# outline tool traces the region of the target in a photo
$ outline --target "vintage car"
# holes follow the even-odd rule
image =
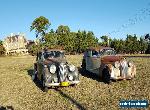
[[[105,83],[109,83],[113,80],[124,79],[130,79],[134,77],[135,77],[136,73],[136,67],[132,61],[128,60],[122,56],[121,55],[117,55],[115,50],[113,48],[107,47],[102,47],[100,48],[90,48],[85,51],[84,54],[81,67],[85,70],[89,71],[89,73],[94,73],[100,77]]]
[[[75,84],[79,83],[79,75],[78,70],[73,64],[69,64],[67,61],[63,50],[57,49],[46,49],[48,50],[43,50],[37,53],[36,63],[34,63],[34,69],[33,80],[39,79],[41,82],[45,90],[46,89],[49,87],[58,86],[62,86],[77,85]]]

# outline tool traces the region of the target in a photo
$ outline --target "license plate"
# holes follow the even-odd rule
[[[71,84],[68,82],[61,82],[61,84],[59,85],[64,86],[69,86]]]

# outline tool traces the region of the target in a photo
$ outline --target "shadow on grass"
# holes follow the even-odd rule
[[[9,106],[3,107],[5,106],[0,106],[0,110],[13,110],[15,109],[11,106]]]
[[[89,72],[85,70],[80,67],[78,67],[79,73],[83,76],[89,78],[90,78],[99,82],[103,82],[102,78],[101,78],[97,75],[93,73]]]
[[[83,69],[80,67],[78,67],[79,73],[83,76],[89,78],[90,78],[99,82],[102,82],[106,84],[110,84],[114,82],[122,81],[122,79],[113,80],[113,78],[110,83],[104,82],[104,80],[97,75],[93,73],[89,72],[88,71]],[[127,80],[128,80],[128,79],[127,78]]]
[[[77,108],[81,110],[86,110],[82,105],[68,95],[63,92],[60,90],[58,90],[62,87],[53,87],[55,88],[50,88],[50,90],[53,89],[57,92],[63,97],[67,99],[73,103],[75,105],[76,105]],[[37,87],[43,91],[43,88],[39,80],[35,80],[37,81],[33,81],[36,85]],[[28,69],[30,70],[27,70],[29,76],[31,76],[31,79],[34,71],[33,69]],[[1,110],[1,109],[0,108],[0,110]],[[3,110],[3,109],[2,108],[2,110]],[[4,108],[4,110],[5,110],[5,109]]]
[[[64,93],[64,92],[57,88],[54,89],[63,97],[67,99],[72,103],[75,105],[76,105],[77,108],[81,110],[86,110],[82,105],[68,95]]]
[[[40,80],[36,79],[38,80],[33,80],[33,81],[36,85],[37,87],[43,91],[43,88],[41,83]],[[31,78],[32,80],[32,75],[34,74],[34,70],[33,69],[29,69],[28,71],[27,69],[28,74]]]

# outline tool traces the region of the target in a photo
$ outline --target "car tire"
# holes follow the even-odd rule
[[[77,84],[71,84],[71,87],[76,87]]]
[[[48,92],[48,88],[49,87],[45,86],[45,82],[43,76],[41,77],[41,81],[43,89],[44,92]]]
[[[34,81],[37,81],[37,71],[35,69],[32,76],[32,80]]]
[[[82,65],[81,66],[83,70],[86,70],[86,62],[84,58],[82,61]]]
[[[82,66],[81,72],[85,74],[89,72],[86,70],[86,62],[84,58],[82,61],[82,63],[81,68]]]
[[[106,68],[104,68],[102,72],[102,79],[104,83],[109,84],[111,83],[110,74],[108,69]]]

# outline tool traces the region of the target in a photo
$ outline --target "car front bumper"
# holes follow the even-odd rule
[[[47,87],[58,86],[69,86],[75,84],[77,84],[81,81],[66,81],[68,82],[55,83],[45,83],[46,88]]]

